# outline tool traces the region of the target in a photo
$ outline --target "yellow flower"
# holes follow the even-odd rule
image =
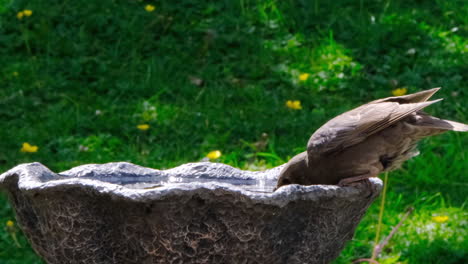
[[[137,125],[137,128],[140,130],[145,131],[149,129],[151,127],[147,124],[141,124]]]
[[[407,88],[399,88],[392,90],[392,94],[395,96],[401,96],[406,94],[407,92]]]
[[[27,10],[23,10],[24,17],[25,16],[31,16],[33,12],[31,10],[25,9]]]
[[[21,20],[23,18],[24,14],[24,13],[25,12],[21,11],[17,13],[17,18]]]
[[[439,223],[443,223],[448,221],[449,219],[449,217],[447,216],[433,216],[432,218],[435,222]]]
[[[38,147],[33,145],[28,144],[30,143],[24,142],[22,145],[22,147],[20,151],[23,152],[29,153],[33,153],[38,151]]]
[[[309,78],[310,74],[308,73],[303,73],[299,75],[299,80],[301,81],[305,81]]]
[[[18,77],[19,75],[20,74],[16,71],[11,74],[15,77]]]
[[[287,101],[286,102],[286,106],[291,109],[298,110],[302,109],[301,102],[298,100],[293,100],[295,101],[289,100]]]
[[[156,6],[152,5],[149,4],[145,6],[145,10],[148,12],[153,12],[155,9],[155,7]]]
[[[219,158],[222,154],[221,151],[217,150],[215,150],[210,152],[205,156],[210,159],[215,159]]]
[[[14,222],[10,220],[9,219],[6,223],[6,225],[8,228],[12,228],[14,226]]]

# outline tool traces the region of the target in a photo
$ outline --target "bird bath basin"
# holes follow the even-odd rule
[[[273,191],[282,166],[261,172],[243,171],[224,164],[206,162],[185,164],[169,170],[157,170],[122,162],[116,163],[83,165],[61,173],[54,173],[39,163],[22,164],[0,175],[0,186],[7,191],[16,213],[18,222],[37,253],[49,263],[243,263],[328,263],[338,256],[347,241],[351,239],[355,229],[370,204],[379,194],[383,183],[378,179],[372,179],[370,185],[362,184],[352,187],[341,187],[329,185],[317,185],[311,186],[289,185]]]

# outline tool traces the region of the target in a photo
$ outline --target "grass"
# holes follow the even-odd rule
[[[156,168],[168,168],[202,159],[209,151],[219,149],[223,154],[217,161],[246,169],[262,169],[279,165],[303,150],[311,133],[327,120],[340,113],[367,101],[391,95],[393,89],[405,87],[411,92],[442,86],[437,96],[447,98],[426,111],[444,118],[468,122],[466,82],[468,37],[468,6],[462,1],[274,1],[167,1],[103,0],[98,2],[79,0],[74,1],[0,0],[0,172],[20,163],[38,161],[57,172],[82,164],[125,161]],[[382,231],[385,236],[411,205],[416,209],[378,259],[382,263],[463,263],[468,257],[466,210],[467,135],[448,133],[424,141],[421,145],[421,155],[406,163],[402,170],[390,174]],[[369,210],[354,238],[334,263],[349,263],[355,259],[371,256],[379,208],[378,200]],[[43,263],[35,255],[19,229],[0,229],[0,263]],[[15,216],[3,193],[0,197],[0,220],[2,225]],[[36,154],[19,152],[23,141],[38,146]],[[253,147],[263,133],[268,133],[268,143],[263,150]],[[302,110],[293,110],[285,107],[286,100],[301,100]],[[32,15],[17,19],[17,13],[25,9],[32,10]],[[432,218],[437,215],[448,216],[448,221],[439,224]],[[150,124],[150,129],[142,132],[135,127],[140,124]],[[16,247],[11,232],[17,234],[21,248]],[[147,3],[155,6],[153,13],[145,10]],[[299,75],[309,73],[308,80],[300,81]]]

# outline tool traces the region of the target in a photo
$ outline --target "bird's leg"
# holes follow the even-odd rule
[[[364,181],[369,185],[370,183],[368,179],[372,177],[377,177],[377,175],[369,173],[366,174],[342,179],[339,181],[338,186],[342,187],[349,186],[353,186],[357,184],[358,182],[363,181]]]
[[[380,164],[375,164],[381,166],[371,166],[365,171],[364,171],[360,174],[356,174],[353,176],[339,180],[338,186],[342,187],[349,186],[355,186],[358,182],[363,181],[365,181],[366,185],[368,185],[368,187],[371,187],[371,182],[370,184],[369,178],[373,177],[377,177],[380,172],[381,172],[383,168]]]
[[[367,173],[367,174],[357,176],[341,179],[338,184],[338,186],[342,187],[349,186],[355,186],[359,184],[359,182],[364,181],[364,184],[365,182],[367,188],[370,192],[367,198],[369,198],[373,195],[372,186],[371,182],[370,182],[369,178],[373,177],[377,177],[378,174],[371,173]]]

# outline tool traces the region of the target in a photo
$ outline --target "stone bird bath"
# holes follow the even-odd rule
[[[328,263],[338,256],[347,241],[351,239],[355,229],[366,210],[381,190],[382,182],[378,179],[372,179],[370,185],[363,184],[352,187],[341,187],[329,185],[302,186],[298,185],[287,185],[273,192],[281,166],[262,172],[243,171],[220,163],[191,163],[167,170],[157,170],[122,162],[116,163],[83,165],[61,173],[54,173],[39,163],[22,164],[0,175],[0,186],[7,191],[16,212],[18,222],[37,253],[48,263],[108,263],[112,264],[181,263]]]

